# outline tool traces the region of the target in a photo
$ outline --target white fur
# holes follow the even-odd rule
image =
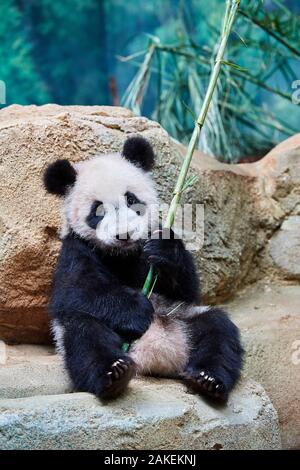
[[[130,349],[130,355],[137,365],[137,373],[143,375],[157,375],[170,377],[174,377],[183,371],[188,359],[189,349],[188,333],[184,322],[177,319],[164,318],[156,316],[154,320],[146,332]]]
[[[198,316],[204,313],[208,313],[211,308],[210,306],[189,306],[189,307],[185,312],[185,318],[189,318],[190,319]]]
[[[157,375],[171,377],[175,377],[183,371],[188,361],[190,340],[189,333],[186,320],[196,317],[211,310],[209,306],[197,306],[184,303],[170,301],[164,297],[156,294],[152,294],[151,299],[155,312],[155,317],[149,328],[143,336],[131,346],[130,355],[137,364],[137,373],[143,375]]]
[[[51,324],[51,329],[54,337],[56,348],[57,353],[61,355],[63,357],[65,356],[64,339],[64,335],[65,331],[63,326],[62,326],[58,320],[53,320]]]

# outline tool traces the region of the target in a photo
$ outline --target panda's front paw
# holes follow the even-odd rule
[[[153,305],[145,295],[141,293],[139,296],[139,302],[137,310],[132,319],[133,324],[132,329],[134,332],[135,336],[134,340],[140,337],[146,332],[150,325],[153,319],[154,311]]]
[[[170,229],[163,229],[165,230],[160,230],[154,233],[151,238],[145,244],[143,249],[144,255],[147,259],[150,264],[155,266],[158,268],[166,268],[175,269],[177,264],[180,257],[180,251],[184,248],[183,244],[181,240],[176,238],[174,232]]]
[[[99,395],[102,398],[106,399],[115,398],[121,394],[126,388],[129,381],[135,374],[136,369],[134,361],[129,357],[124,357],[118,359],[112,363],[109,369],[105,374],[105,383],[104,388]]]
[[[138,291],[133,291],[128,289],[130,296],[130,302],[126,305],[123,306],[127,313],[124,317],[122,322],[119,322],[116,326],[116,331],[126,340],[132,341],[139,338],[146,332],[150,325],[152,321],[154,313],[154,309],[152,304],[148,298],[142,293]]]

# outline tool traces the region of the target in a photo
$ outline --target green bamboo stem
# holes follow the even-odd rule
[[[167,228],[171,228],[174,222],[178,205],[180,201],[187,175],[193,155],[194,151],[197,146],[212,98],[217,83],[227,44],[238,9],[241,0],[226,0],[226,9],[219,47],[214,63],[205,97],[188,146],[187,152],[185,157],[178,177],[173,196],[164,226]],[[143,293],[148,295],[153,285],[153,268],[151,267],[145,282],[143,289]]]

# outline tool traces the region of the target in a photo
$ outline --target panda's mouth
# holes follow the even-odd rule
[[[125,233],[121,233],[116,235],[116,237],[115,237],[117,241],[122,243],[125,242],[125,244],[132,243],[134,243],[135,239],[134,241],[133,237],[135,234],[135,230],[131,230],[133,231],[128,231]]]
[[[136,242],[132,240],[118,240],[115,242],[115,246],[127,248],[128,246],[128,248],[134,245]]]
[[[141,246],[141,240],[135,240],[131,239],[125,240],[118,240],[116,239],[113,243],[105,244],[107,250],[111,251],[113,253],[118,254],[122,254],[126,255],[128,254],[139,250]]]

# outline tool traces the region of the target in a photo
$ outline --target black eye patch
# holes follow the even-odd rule
[[[86,222],[92,229],[96,229],[98,224],[104,217],[105,213],[102,202],[98,201],[94,201],[91,207],[89,215],[86,218]]]
[[[145,213],[145,208],[146,204],[138,199],[136,195],[128,191],[128,192],[125,193],[125,195],[127,206],[128,207],[135,211],[137,215],[144,215]]]

